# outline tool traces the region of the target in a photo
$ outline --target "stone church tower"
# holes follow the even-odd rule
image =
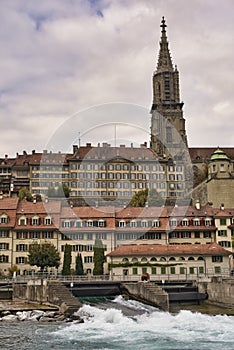
[[[166,159],[176,155],[176,154],[182,156],[182,150],[187,149],[187,140],[185,128],[185,120],[183,117],[183,102],[180,101],[179,80],[179,73],[176,66],[174,68],[170,54],[167,40],[165,19],[162,16],[161,27],[161,36],[160,47],[157,66],[156,70],[153,75],[153,102],[151,110],[152,117],[151,124],[151,147],[156,153],[158,157]]]

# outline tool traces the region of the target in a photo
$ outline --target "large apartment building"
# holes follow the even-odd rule
[[[193,247],[215,243],[224,248],[232,255],[232,240],[234,233],[234,209],[227,209],[223,207],[216,209],[209,205],[202,207],[168,207],[164,206],[160,207],[129,208],[103,207],[72,207],[61,201],[34,202],[20,201],[16,198],[0,198],[0,267],[1,273],[7,274],[10,266],[17,265],[22,274],[37,270],[36,266],[30,267],[27,260],[30,245],[36,243],[51,242],[59,252],[61,257],[60,271],[62,267],[64,249],[66,244],[72,245],[72,268],[75,268],[75,260],[77,253],[81,253],[83,258],[85,273],[92,274],[93,268],[93,249],[96,239],[101,239],[106,249],[106,253],[110,253],[120,246],[127,245],[155,244],[163,246],[168,245],[177,247],[190,245]]]

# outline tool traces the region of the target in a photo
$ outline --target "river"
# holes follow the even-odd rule
[[[160,311],[153,307],[145,305],[135,301],[125,300],[120,296],[112,300],[101,300],[82,305],[84,306],[77,312],[86,320],[83,324],[71,323],[56,323],[18,322],[11,323],[3,322],[0,323],[0,349],[6,350],[10,349],[19,350],[25,350],[29,349],[40,350],[47,350],[51,349],[62,350],[87,350],[91,349],[114,350],[140,350],[144,349],[149,350],[180,350],[184,349],[195,350],[216,350],[214,349],[230,350],[234,349],[234,317],[225,315],[210,315],[197,312],[192,312],[188,310],[180,310],[176,313],[171,313]]]

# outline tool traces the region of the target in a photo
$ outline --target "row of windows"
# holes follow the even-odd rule
[[[23,226],[27,225],[27,223],[28,223],[33,226],[36,226],[44,224],[45,225],[51,225],[52,223],[52,218],[50,217],[41,218],[37,216],[35,216],[31,218],[30,219],[24,216],[21,216],[18,220],[18,225]]]
[[[142,235],[141,233],[117,233],[117,240],[128,240],[143,239],[141,240],[157,239],[161,240],[161,233],[156,232],[148,232]]]
[[[190,268],[182,267],[177,268],[175,267],[162,267],[158,268],[154,267],[151,267],[151,275],[154,275],[159,274],[164,275],[169,273],[172,274],[176,274],[176,273],[184,275],[187,274],[204,274],[205,272],[204,268],[203,266],[200,266],[196,267],[188,267]],[[149,270],[145,267],[140,268],[134,267],[132,269],[132,274],[135,275],[142,274],[144,274]],[[217,273],[221,273],[221,267],[219,266],[215,266],[214,269],[214,273],[219,274]],[[123,274],[127,274],[127,270],[123,270]]]
[[[106,240],[107,238],[107,234],[102,232],[98,232],[100,233],[94,233],[96,234],[91,233],[87,233],[86,235],[82,233],[63,234],[62,236],[62,240],[84,240],[86,236],[86,240],[90,240],[99,239]]]
[[[50,232],[24,232],[26,231],[19,232],[19,230],[16,234],[16,239],[53,239],[54,237],[54,233],[49,231]]]
[[[85,221],[79,220],[75,221],[73,220],[63,220],[62,223],[62,228],[70,228],[74,227],[78,228],[83,227],[106,227],[106,221],[104,220],[97,220],[95,221],[90,219],[90,220]]]
[[[167,258],[163,256],[159,258],[153,257],[149,259],[145,258],[147,257],[143,257],[139,260],[137,257],[133,257],[131,260],[131,262],[140,262],[138,261],[145,262],[154,262],[161,261],[159,262],[174,261],[184,261],[188,260],[189,261],[193,261],[197,260],[200,261],[204,260],[202,256],[195,258],[192,256],[187,258],[187,259],[184,257],[177,257],[179,258],[171,257]],[[129,262],[129,258],[126,257],[122,259],[122,262]],[[222,258],[222,256],[218,257],[221,258]],[[216,256],[215,258],[217,258]]]
[[[128,222],[124,220],[120,220],[116,225],[118,227],[160,227],[160,220],[149,221],[147,220],[137,221],[133,220],[129,222]],[[186,227],[191,225],[196,226],[204,225],[206,226],[210,226],[212,225],[212,221],[211,219],[207,219],[203,220],[197,219],[190,220],[184,219],[182,222],[181,220],[181,225]],[[180,222],[176,219],[172,219],[170,220],[169,221],[169,225],[173,227],[177,226]]]
[[[134,164],[130,165],[130,164],[97,164],[83,163],[85,162],[77,164],[72,163],[70,166],[71,170],[89,170],[87,171],[94,170],[107,170],[114,171],[112,170],[121,171],[119,170],[127,171],[131,170],[136,171],[157,171],[162,172],[166,168],[162,165],[158,164],[144,164],[146,165]],[[177,166],[175,171],[181,172],[182,170],[182,166]]]
[[[169,238],[173,239],[188,238],[192,238],[192,233],[190,232],[170,232],[169,234]],[[212,233],[210,232],[202,232],[204,233],[198,232],[194,232],[193,234],[193,238],[210,238],[212,237]]]

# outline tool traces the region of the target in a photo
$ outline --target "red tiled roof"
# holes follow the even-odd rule
[[[192,161],[195,162],[203,162],[209,160],[211,156],[218,147],[218,146],[216,147],[190,147],[189,149],[189,153]],[[221,147],[221,150],[225,152],[229,158],[234,159],[234,147]]]
[[[230,251],[226,250],[216,243],[212,243],[210,244],[199,244],[177,245],[160,245],[154,244],[124,245],[120,246],[110,253],[106,255],[112,257],[133,256],[147,256],[158,255],[162,256],[177,255],[222,255],[227,256],[231,254]]]
[[[18,199],[17,197],[13,198],[7,198],[9,197],[1,199],[0,200],[0,210],[14,210],[14,209],[16,210],[18,203]]]

